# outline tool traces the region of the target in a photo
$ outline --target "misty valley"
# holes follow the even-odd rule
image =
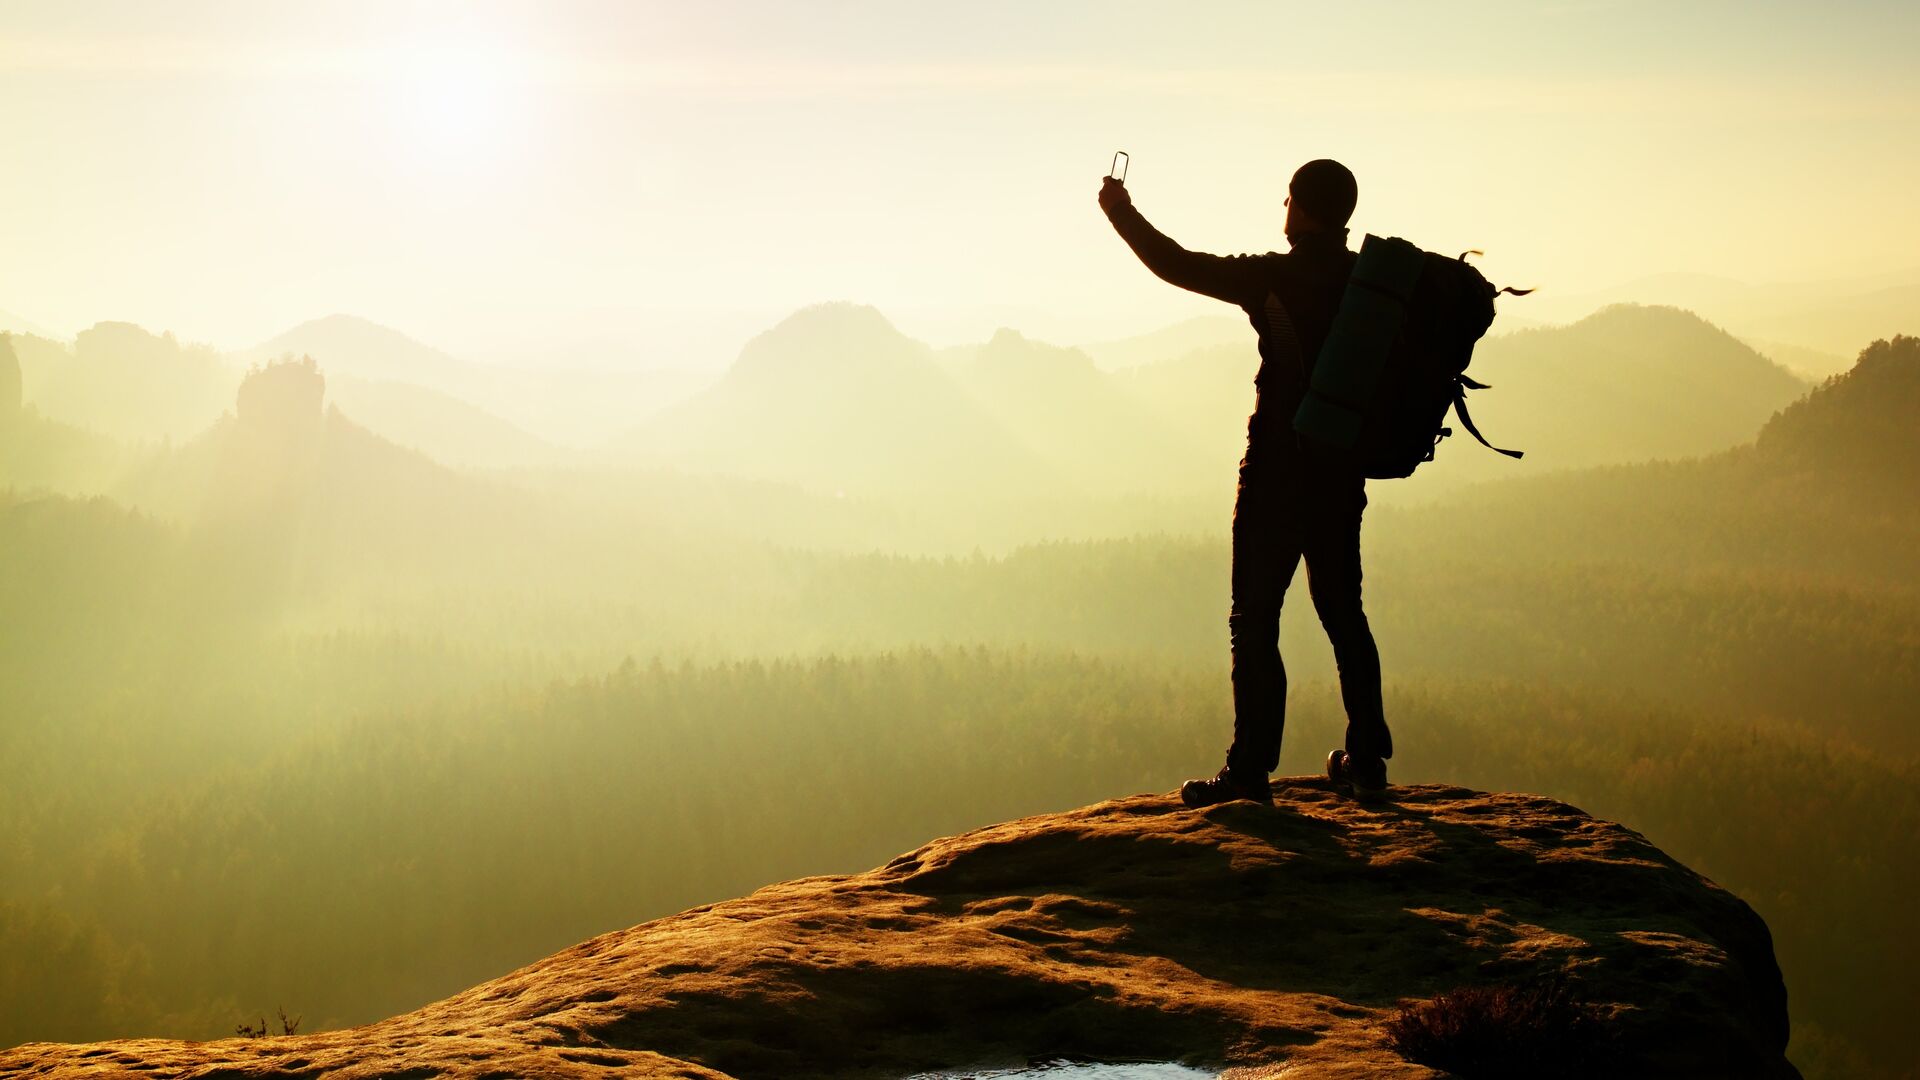
[[[145,1035],[214,1039],[283,1008],[308,1031],[365,1023],[446,995],[593,935],[799,876],[864,870],[939,834],[1174,785],[1213,768],[1232,714],[1227,674],[1228,529],[1257,360],[1247,328],[1198,319],[1143,338],[1067,348],[1004,329],[983,343],[935,348],[863,305],[805,308],[750,339],[725,372],[593,368],[588,359],[523,370],[463,360],[365,321],[334,315],[233,355],[120,322],[65,339],[0,333],[0,957],[0,1044]],[[1684,309],[1625,304],[1488,338],[1475,357],[1475,419],[1494,441],[1528,451],[1515,463],[1455,434],[1414,478],[1368,486],[1366,602],[1384,661],[1396,780],[1538,792],[1622,822],[1749,901],[1771,927],[1793,1005],[1795,1062],[1811,1077],[1909,1067],[1920,941],[1908,920],[1920,819],[1920,339],[1862,340],[1848,369],[1819,381]],[[1330,655],[1299,575],[1282,632],[1294,687],[1281,774],[1315,773],[1344,722]]]

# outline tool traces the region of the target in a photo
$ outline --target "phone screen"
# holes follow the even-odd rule
[[[1109,175],[1113,178],[1122,181],[1126,180],[1127,170],[1130,161],[1129,155],[1124,150],[1115,153]]]

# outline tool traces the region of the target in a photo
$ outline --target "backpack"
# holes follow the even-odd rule
[[[1523,295],[1532,290],[1497,289],[1465,261],[1467,252],[1455,259],[1423,251],[1406,240],[1366,235],[1325,343],[1313,367],[1309,388],[1293,420],[1299,435],[1351,462],[1368,478],[1403,478],[1434,457],[1439,441],[1453,433],[1444,424],[1449,407],[1473,438],[1499,453],[1517,459],[1523,453],[1492,446],[1480,433],[1467,411],[1466,391],[1488,388],[1464,374],[1476,343],[1491,325],[1497,293]]]

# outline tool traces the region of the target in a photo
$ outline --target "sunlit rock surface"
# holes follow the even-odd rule
[[[197,1043],[143,1040],[84,1045],[31,1044],[0,1053],[0,1076],[363,1077],[897,1077],[1061,1059],[1180,1062],[1252,1076],[1441,1076],[1389,1049],[1382,1024],[1402,1004],[1455,987],[1570,969],[1583,996],[1611,1015],[1626,1076],[1788,1076],[1786,998],[1765,925],[1742,901],[1669,858],[1636,833],[1545,798],[1432,786],[1397,788],[1394,802],[1370,809],[1337,796],[1316,778],[1278,781],[1275,809],[1244,803],[1188,812],[1170,795],[1137,796],[942,838],[863,875],[803,879],[596,938],[415,1012],[344,1032]]]

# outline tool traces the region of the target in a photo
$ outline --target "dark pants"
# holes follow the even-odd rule
[[[1384,720],[1379,656],[1361,601],[1360,523],[1366,500],[1364,478],[1350,471],[1307,463],[1287,430],[1263,441],[1256,423],[1240,473],[1232,530],[1232,609],[1229,617],[1236,732],[1227,761],[1235,771],[1257,776],[1273,772],[1278,765],[1288,684],[1279,650],[1279,620],[1284,597],[1299,562],[1305,558],[1311,600],[1333,647],[1348,721],[1344,743],[1349,754],[1363,759],[1392,757],[1391,735]]]

